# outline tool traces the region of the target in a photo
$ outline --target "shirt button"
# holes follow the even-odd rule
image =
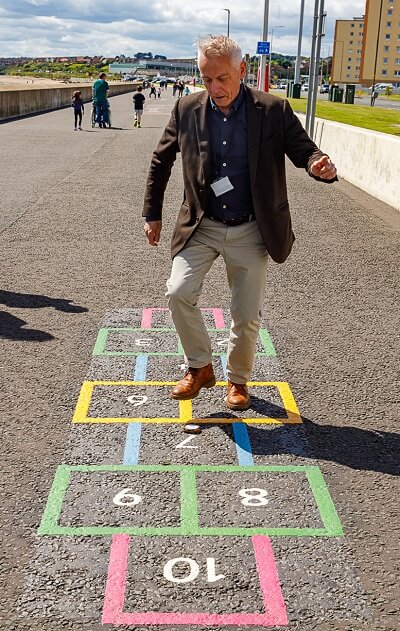
[[[226,167],[226,163],[223,163],[222,166],[225,167]]]
[[[221,144],[226,145],[227,144],[226,141],[222,141],[224,142]]]
[[[227,209],[225,208],[227,207],[224,203],[223,208],[223,209]]]
[[[227,118],[226,118],[223,119],[225,123],[227,120]]]

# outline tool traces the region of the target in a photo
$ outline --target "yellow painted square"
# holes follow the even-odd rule
[[[297,424],[302,423],[302,419],[289,384],[285,382],[248,382],[249,388],[266,387],[277,387],[284,407],[287,413],[287,418],[281,419],[270,417],[245,418],[240,417],[216,418],[201,418],[197,419],[193,417],[191,400],[179,401],[179,417],[156,418],[140,417],[87,417],[95,386],[174,386],[178,382],[144,381],[85,381],[82,386],[72,421],[74,423],[186,423],[193,420],[202,423],[215,423],[213,424],[240,422],[251,424]],[[216,386],[226,388],[227,382],[217,382]]]

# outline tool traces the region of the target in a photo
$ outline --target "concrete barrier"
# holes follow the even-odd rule
[[[371,131],[366,129],[316,118],[314,140],[321,150],[331,156],[337,168],[339,175],[349,182],[400,211],[400,138],[387,134]],[[305,115],[297,114],[303,125],[305,124]]]
[[[71,104],[72,96],[75,91],[80,90],[82,94],[82,98],[85,103],[92,100],[92,89],[91,85],[84,85],[74,84],[73,86],[69,85],[56,87],[35,89],[9,90],[0,91],[0,120],[6,120],[35,113],[44,112],[68,106]],[[125,93],[134,91],[138,84],[128,83],[122,83],[112,84],[109,84],[109,96],[114,96]]]

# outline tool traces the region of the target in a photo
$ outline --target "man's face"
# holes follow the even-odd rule
[[[228,109],[239,93],[241,80],[245,75],[245,69],[246,67],[244,62],[239,63],[235,62],[229,57],[219,57],[215,56],[209,57],[200,54],[198,65],[205,86],[211,98],[218,107],[223,110]]]

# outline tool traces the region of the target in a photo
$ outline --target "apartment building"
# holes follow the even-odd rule
[[[362,61],[363,42],[364,30],[364,16],[360,17],[355,17],[351,20],[336,20],[335,29],[331,79],[333,83],[356,84],[360,83],[360,76]]]
[[[367,0],[365,17],[363,49],[360,77],[360,83],[369,86],[377,82],[391,83],[396,86],[400,86],[400,0]]]
[[[370,86],[374,83],[391,83],[396,86],[400,86],[400,0],[366,0],[365,15],[360,18],[356,17],[352,20],[337,20],[335,26],[334,45],[332,65],[332,82],[344,84],[352,83]]]

